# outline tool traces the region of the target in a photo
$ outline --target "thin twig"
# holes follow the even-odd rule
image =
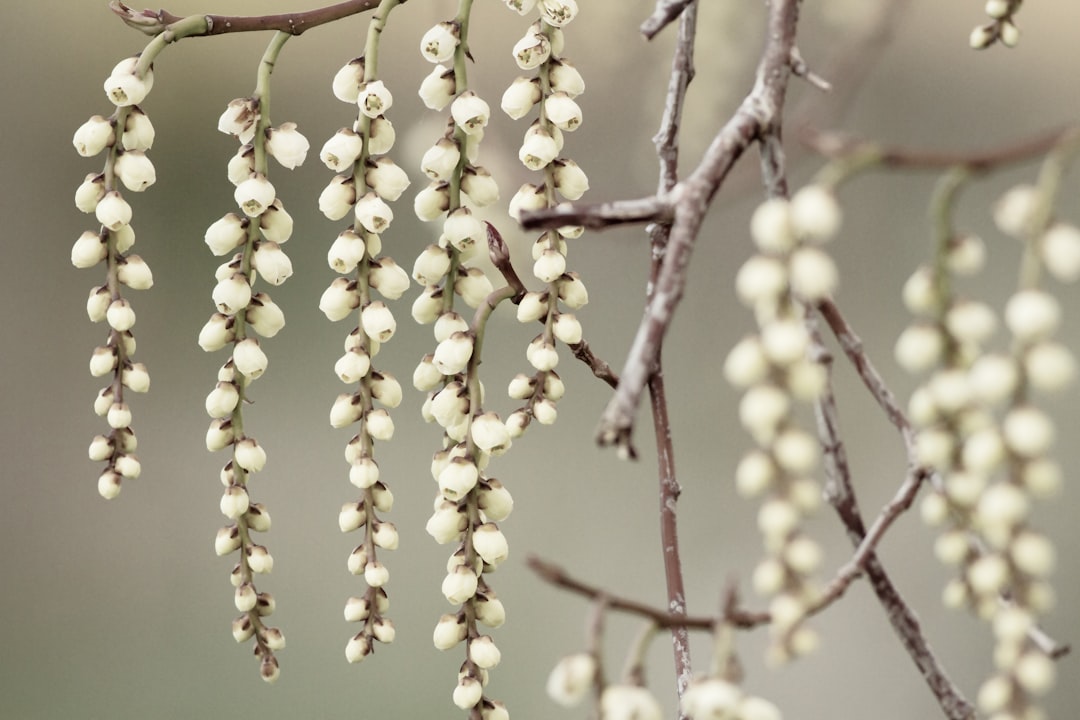
[[[337,4],[301,12],[248,16],[206,15],[207,29],[201,36],[219,35],[229,33],[274,30],[298,36],[309,29],[375,8],[380,0],[349,0]],[[165,10],[150,10],[136,11],[117,0],[111,0],[108,7],[128,25],[149,35],[156,35],[166,30],[169,25],[184,18]]]
[[[790,54],[795,41],[799,4],[798,0],[770,0],[765,46],[759,66],[755,85],[734,115],[719,132],[690,176],[674,188],[675,204],[670,238],[653,298],[648,307],[629,352],[618,389],[602,415],[597,434],[598,443],[618,445],[625,454],[634,454],[631,439],[634,420],[647,380],[654,368],[657,348],[665,335],[684,290],[690,253],[713,197],[735,163],[750,144],[756,141],[779,120],[790,75]]]
[[[530,555],[526,560],[526,564],[544,580],[556,586],[594,600],[601,597],[606,598],[607,606],[611,609],[641,616],[654,622],[658,627],[665,628],[679,626],[694,630],[712,631],[716,618],[690,615],[674,615],[661,609],[616,595],[570,576],[562,567]],[[769,622],[768,613],[758,613],[739,610],[733,610],[727,620],[737,627],[744,628],[751,628]]]
[[[922,631],[918,618],[897,590],[872,548],[868,547],[863,561],[870,584],[900,640],[924,678],[947,718],[951,720],[971,720],[975,717],[973,707],[949,677]],[[830,378],[823,393],[815,404],[815,412],[828,486],[826,494],[845,527],[849,540],[860,549],[868,535],[857,501],[844,445],[839,432],[838,413],[831,385],[831,357],[820,343],[820,334],[814,329],[814,340],[823,363],[829,371]],[[912,498],[925,474],[912,471],[907,479],[915,486],[909,490]],[[900,492],[898,498],[906,498],[906,492]],[[883,533],[887,523],[882,519],[884,526],[878,531]],[[865,359],[863,365],[871,367],[869,360]],[[903,509],[898,504],[897,515]]]
[[[630,200],[620,200],[590,204],[563,203],[551,207],[522,211],[519,221],[525,230],[556,228],[571,225],[578,225],[591,229],[603,229],[620,225],[653,222],[668,222],[672,219],[674,200],[661,194],[648,197]]]
[[[649,41],[665,27],[676,19],[695,0],[658,0],[657,5],[652,14],[641,24],[640,31]]]

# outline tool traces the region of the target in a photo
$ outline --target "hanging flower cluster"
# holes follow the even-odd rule
[[[142,192],[156,181],[156,170],[146,154],[154,142],[154,127],[139,106],[153,86],[153,70],[147,63],[140,67],[139,56],[121,60],[104,82],[105,93],[116,109],[108,119],[96,114],[77,129],[72,140],[78,154],[88,158],[106,152],[104,171],[87,175],[75,194],[75,204],[83,213],[94,213],[100,228],[83,232],[71,249],[71,263],[78,268],[89,268],[106,263],[106,283],[91,289],[85,310],[93,323],[105,321],[110,326],[105,344],[95,349],[90,360],[91,376],[112,378],[98,394],[93,406],[96,413],[106,419],[110,432],[95,436],[89,447],[89,459],[107,463],[98,480],[98,492],[108,500],[120,494],[122,480],[138,478],[142,468],[134,452],[138,441],[131,427],[132,414],[124,392],[143,393],[149,389],[150,379],[145,364],[133,361],[136,345],[132,330],[136,317],[131,304],[122,294],[122,288],[147,289],[154,283],[150,268],[140,256],[130,252],[136,237],[131,225],[132,209],[124,197],[119,185],[132,192]]]
[[[382,252],[382,235],[389,227],[394,215],[388,203],[398,200],[410,183],[406,173],[387,155],[395,140],[394,127],[385,115],[394,101],[389,90],[375,75],[381,27],[395,3],[384,3],[372,21],[365,55],[346,63],[333,79],[335,97],[358,108],[357,118],[350,128],[342,128],[324,144],[319,157],[328,168],[338,173],[320,197],[320,209],[330,220],[340,220],[351,214],[353,223],[339,234],[327,252],[330,268],[341,274],[324,292],[319,307],[332,322],[352,317],[358,324],[345,339],[344,353],[335,364],[334,372],[351,390],[338,396],[330,410],[330,423],[334,428],[359,427],[344,449],[351,483],[360,490],[361,496],[342,505],[338,524],[343,533],[363,531],[363,538],[349,556],[347,566],[352,575],[362,575],[368,588],[362,595],[349,597],[344,608],[345,621],[363,624],[346,645],[345,654],[348,662],[360,662],[374,651],[374,642],[391,643],[396,633],[392,620],[385,615],[390,603],[385,589],[390,572],[378,556],[379,550],[395,550],[400,540],[395,525],[378,517],[392,509],[393,495],[381,476],[375,457],[375,441],[390,441],[395,427],[388,411],[400,405],[403,388],[390,373],[377,370],[372,363],[382,344],[390,340],[396,331],[396,319],[383,301],[374,299],[372,291],[391,301],[400,298],[411,283],[405,270]]]
[[[1007,47],[1014,47],[1018,44],[1020,37],[1020,32],[1015,22],[1015,15],[1019,10],[1023,0],[986,0],[985,11],[991,22],[975,27],[970,34],[969,43],[973,49],[984,49],[999,41]]]
[[[754,312],[760,332],[738,342],[726,359],[723,374],[732,385],[745,391],[739,406],[739,421],[759,445],[742,458],[735,472],[737,491],[748,498],[765,496],[757,517],[767,556],[754,570],[753,583],[757,592],[769,597],[773,639],[772,659],[779,662],[809,652],[817,645],[816,633],[801,623],[816,594],[812,579],[823,559],[819,544],[800,530],[801,519],[820,505],[821,489],[813,474],[820,458],[816,436],[800,427],[795,415],[796,404],[816,401],[826,384],[825,370],[813,357],[813,341],[806,322],[806,306],[834,292],[838,270],[821,246],[838,231],[841,213],[830,188],[809,184],[789,200],[781,198],[768,199],[755,210],[751,222],[751,234],[759,252],[744,264],[735,279],[738,298]]]
[[[293,222],[268,178],[268,155],[290,170],[304,161],[310,144],[291,122],[270,128],[268,66],[289,36],[279,32],[264,59],[254,96],[232,100],[219,119],[218,130],[237,137],[242,146],[228,164],[227,175],[235,187],[234,198],[240,213],[230,212],[209,227],[204,240],[216,256],[233,255],[218,268],[212,297],[216,310],[199,334],[199,344],[207,353],[231,346],[231,356],[219,371],[217,384],[206,398],[206,410],[212,420],[205,439],[208,451],[231,450],[231,457],[219,475],[225,489],[219,507],[230,523],[219,531],[214,545],[218,555],[240,554],[231,574],[236,608],[241,614],[233,621],[233,635],[238,643],[254,638],[254,652],[260,658],[262,679],[272,683],[280,674],[275,652],[286,645],[281,631],[264,623],[276,606],[271,594],[257,590],[254,576],[272,572],[273,558],[266,547],[253,539],[252,532],[267,532],[271,523],[266,507],[249,499],[249,479],[265,467],[267,456],[263,447],[244,428],[244,406],[249,397],[251,384],[265,373],[269,362],[258,339],[276,336],[285,323],[282,311],[265,292],[252,292],[257,278],[277,287],[292,274],[292,263],[280,247],[292,234]]]
[[[583,78],[570,61],[563,57],[564,39],[562,28],[578,14],[575,1],[539,2],[539,16],[511,51],[518,68],[535,73],[517,77],[502,95],[501,108],[516,121],[538,108],[538,116],[526,131],[517,157],[527,169],[543,173],[540,182],[523,184],[510,202],[510,215],[518,220],[522,210],[552,207],[562,198],[572,201],[578,200],[588,188],[588,178],[574,160],[561,156],[565,132],[575,131],[582,123],[582,112],[575,99],[585,91]],[[547,286],[541,291],[527,293],[518,305],[517,316],[521,323],[543,322],[543,330],[527,345],[526,356],[535,373],[517,375],[509,385],[509,396],[525,404],[510,415],[507,423],[514,438],[523,434],[533,418],[543,425],[556,422],[557,404],[566,390],[555,369],[559,360],[555,340],[572,346],[582,342],[582,326],[573,313],[560,311],[560,301],[571,310],[580,309],[588,300],[587,290],[576,273],[567,271],[567,239],[579,238],[584,229],[576,225],[543,232],[532,245],[533,275]],[[510,7],[524,16],[537,3],[507,2]]]
[[[978,700],[983,712],[1026,716],[1037,708],[1037,698],[1049,690],[1055,679],[1055,662],[1034,641],[1031,634],[1040,617],[1053,605],[1053,592],[1048,580],[1056,562],[1053,544],[1028,521],[1033,501],[1054,495],[1061,484],[1061,471],[1049,455],[1054,438],[1054,423],[1033,401],[1033,393],[1058,393],[1074,381],[1077,363],[1068,349],[1053,339],[1062,315],[1057,299],[1037,285],[1042,267],[1060,280],[1071,281],[1080,276],[1080,230],[1065,223],[1049,224],[1045,194],[1035,187],[1019,186],[1009,191],[996,205],[994,219],[1000,231],[1025,243],[1021,288],[1005,303],[1004,321],[1010,335],[1009,352],[993,352],[986,348],[998,325],[996,315],[988,305],[958,297],[952,287],[958,277],[980,271],[985,253],[981,241],[971,236],[945,238],[946,247],[936,266],[919,269],[904,288],[905,303],[920,319],[902,334],[897,343],[897,359],[908,371],[931,373],[911,399],[911,417],[920,429],[917,439],[919,458],[940,472],[941,484],[922,504],[922,515],[929,524],[943,528],[934,548],[941,562],[958,568],[961,574],[947,584],[944,597],[947,606],[968,607],[994,627],[996,673],[982,685]]]

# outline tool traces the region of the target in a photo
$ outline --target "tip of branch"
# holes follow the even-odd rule
[[[615,446],[617,456],[623,460],[637,460],[638,456],[637,451],[632,442],[632,427],[611,427],[603,424],[596,434],[596,442],[601,446]]]
[[[147,35],[156,36],[165,30],[167,25],[162,19],[159,13],[151,10],[136,11],[119,0],[110,0],[109,9],[123,20],[125,24]]]

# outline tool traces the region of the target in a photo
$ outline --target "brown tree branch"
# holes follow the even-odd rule
[[[337,4],[302,12],[249,16],[206,15],[207,29],[201,36],[219,35],[229,33],[274,30],[299,35],[309,29],[376,8],[380,0],[347,0]],[[150,10],[136,11],[117,0],[110,0],[109,8],[130,26],[150,35],[156,35],[166,30],[168,26],[185,18],[163,9],[156,11]]]
[[[641,24],[640,31],[647,39],[651,40],[665,27],[681,15],[695,0],[658,0],[656,7],[651,15]]]
[[[671,199],[661,194],[632,200],[621,200],[589,204],[563,203],[551,207],[522,211],[520,221],[523,228],[527,230],[540,229],[550,229],[571,225],[579,225],[591,229],[604,229],[613,226],[651,222],[670,222],[673,214],[673,204]]]
[[[602,415],[597,435],[598,443],[618,445],[625,454],[634,454],[631,439],[634,420],[647,380],[654,368],[658,348],[668,328],[685,286],[687,265],[695,241],[713,197],[735,163],[750,144],[760,139],[779,120],[790,75],[790,59],[795,40],[799,6],[799,0],[770,0],[765,49],[759,64],[755,86],[736,112],[716,136],[693,173],[673,189],[675,203],[670,238],[653,296],[630,349],[618,389]]]

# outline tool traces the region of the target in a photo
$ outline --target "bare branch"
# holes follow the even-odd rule
[[[680,16],[686,8],[696,0],[658,0],[657,5],[652,14],[641,24],[640,31],[646,39],[651,40],[664,28]]]
[[[649,375],[653,372],[657,350],[667,330],[685,287],[687,266],[694,243],[712,199],[730,170],[748,146],[779,121],[790,74],[790,54],[795,42],[799,0],[770,0],[766,46],[759,64],[755,86],[707,149],[700,163],[688,179],[675,187],[676,200],[670,238],[653,296],[630,349],[619,387],[603,413],[597,433],[598,443],[618,445],[624,453],[633,454],[631,438],[635,415]]]
[[[619,225],[652,222],[671,222],[673,201],[660,195],[645,198],[630,200],[622,200],[593,204],[581,204],[563,203],[552,207],[522,211],[520,221],[523,228],[527,230],[538,229],[549,229],[572,225],[578,225],[593,229],[602,229]]]
[[[349,0],[337,4],[302,12],[249,16],[205,15],[208,30],[200,35],[209,36],[229,33],[274,30],[299,35],[309,29],[373,9],[379,4],[379,0]],[[166,30],[168,26],[185,18],[164,10],[155,11],[151,10],[135,11],[118,0],[111,0],[109,8],[129,25],[147,34],[155,35]]]

